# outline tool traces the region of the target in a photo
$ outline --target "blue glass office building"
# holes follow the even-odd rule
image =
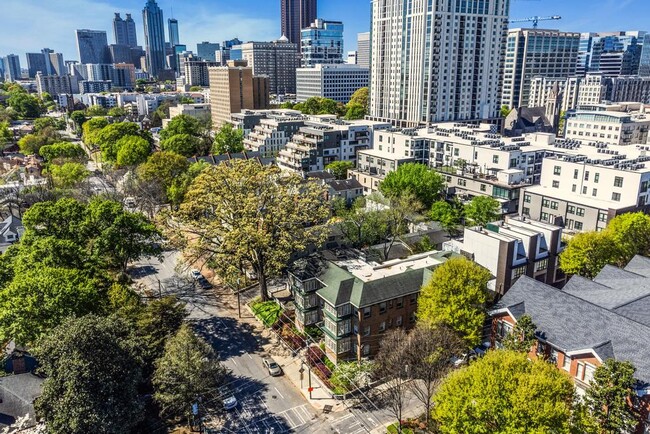
[[[143,11],[143,17],[145,41],[147,72],[154,77],[158,76],[161,71],[165,69],[166,63],[165,36],[163,13],[157,4],[155,0],[148,0]]]
[[[308,27],[301,30],[301,43],[302,67],[312,67],[319,64],[339,64],[344,63],[343,56],[343,33],[344,27],[342,22],[338,21],[329,21],[317,19]]]

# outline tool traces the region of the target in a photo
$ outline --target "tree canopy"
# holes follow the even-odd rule
[[[236,153],[244,151],[243,142],[243,131],[236,129],[230,124],[224,124],[218,131],[215,136],[214,143],[212,150],[213,154],[219,155],[229,153]]]
[[[121,434],[130,432],[143,418],[143,401],[139,398],[137,389],[141,378],[142,363],[138,355],[137,344],[130,338],[128,328],[119,320],[90,316],[79,318],[70,318],[41,340],[33,351],[39,361],[40,371],[46,376],[41,397],[35,403],[37,414],[44,418],[48,432],[55,434],[83,434],[88,433]]]
[[[151,153],[151,145],[149,141],[139,136],[125,136],[118,141],[116,145],[118,149],[116,159],[116,164],[121,167],[130,167],[139,165],[145,162]]]
[[[199,150],[200,139],[190,134],[176,134],[161,142],[161,149],[164,151],[170,151],[186,157],[191,157],[197,154],[198,148]]]
[[[291,255],[304,250],[310,244],[318,245],[324,240],[325,228],[321,226],[329,216],[329,208],[323,199],[324,189],[315,183],[305,183],[298,175],[282,173],[276,166],[264,166],[254,160],[234,160],[230,163],[206,168],[193,181],[180,208],[180,216],[191,234],[190,249],[194,256],[205,257],[221,276],[230,283],[248,270],[253,270],[259,280],[262,299],[268,300],[267,278],[278,274],[286,265]]]
[[[486,355],[467,366],[450,374],[442,384],[434,397],[432,416],[438,425],[439,432],[446,434],[464,433],[469,434],[497,434],[526,433],[536,434],[559,433],[569,434],[571,430],[571,414],[574,392],[574,387],[570,379],[553,365],[538,359],[530,361],[525,354],[503,350],[504,351],[489,351]]]
[[[486,317],[486,304],[489,299],[487,284],[491,277],[490,272],[482,267],[463,257],[453,257],[435,269],[429,282],[422,288],[418,302],[417,318],[419,322],[434,326],[438,324],[446,324],[458,333],[469,347],[473,347],[480,343],[483,325]]]
[[[445,184],[443,177],[435,171],[431,170],[425,165],[417,163],[408,163],[399,166],[397,170],[389,173],[379,185],[380,190],[386,197],[396,197],[409,192],[415,195],[416,199],[426,208],[430,208],[434,202],[438,200],[442,197]]]
[[[187,325],[182,325],[176,334],[166,342],[165,350],[161,358],[157,361],[153,381],[155,389],[154,398],[160,407],[162,416],[168,418],[179,417],[190,417],[192,404],[201,399],[206,406],[220,408],[221,402],[218,387],[224,384],[227,371],[220,363],[213,349],[203,340],[195,335]]]
[[[58,142],[50,145],[43,146],[39,149],[39,153],[46,161],[51,162],[58,159],[78,161],[86,161],[87,155],[82,147],[76,144],[67,142]]]
[[[469,224],[477,226],[485,226],[489,223],[498,219],[500,216],[501,205],[496,199],[486,196],[476,196],[464,207],[464,215]]]
[[[446,201],[438,201],[433,203],[429,212],[429,217],[433,220],[439,222],[441,227],[453,237],[458,233],[458,227],[460,224],[462,216],[462,204],[459,204],[461,208],[457,207]]]
[[[48,170],[52,177],[53,183],[55,187],[66,189],[72,188],[78,185],[90,175],[90,173],[83,164],[75,162],[66,162],[61,165],[54,164],[49,166]]]
[[[120,141],[122,138],[130,136],[140,137],[146,140],[151,144],[152,140],[150,133],[142,131],[137,124],[129,122],[122,122],[107,125],[97,132],[94,138],[96,144],[101,150],[103,159],[110,162],[115,162],[120,149],[120,144],[126,143]],[[90,121],[83,126],[88,124]]]
[[[27,93],[23,90],[18,90],[17,88],[13,88],[9,93],[9,98],[7,99],[7,103],[13,110],[16,115],[19,119],[33,119],[38,117],[45,112],[45,110],[40,100],[34,96]]]
[[[348,171],[354,168],[354,164],[349,161],[342,161],[338,160],[328,164],[325,169],[331,172],[338,180],[342,180],[347,179],[347,175]]]
[[[606,264],[623,267],[637,254],[650,256],[650,216],[640,213],[632,213],[618,216],[611,220],[608,225],[603,231],[579,233],[570,239],[568,245],[560,256],[560,266],[564,272],[570,275],[575,274],[590,278],[594,278]]]
[[[594,376],[586,392],[585,400],[591,416],[599,427],[597,434],[617,434],[623,432],[633,432],[638,423],[638,416],[634,407],[636,400],[636,390],[635,368],[630,362],[608,359],[596,369]]]

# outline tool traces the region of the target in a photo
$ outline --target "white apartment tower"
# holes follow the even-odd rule
[[[378,120],[390,120],[406,127],[440,121],[486,119],[498,117],[501,90],[500,75],[503,68],[510,1],[496,0],[414,0],[407,2],[400,0],[372,0],[372,15],[371,50],[372,55],[370,116]]]

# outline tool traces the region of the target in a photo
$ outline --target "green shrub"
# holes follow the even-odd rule
[[[253,300],[250,305],[251,308],[256,317],[262,321],[265,326],[270,327],[277,321],[280,316],[282,309],[278,304],[272,301],[262,302]]]

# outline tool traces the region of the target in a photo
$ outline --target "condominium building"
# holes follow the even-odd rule
[[[309,172],[322,171],[329,164],[335,161],[348,161],[355,163],[357,159],[357,151],[372,147],[372,133],[375,128],[387,128],[388,124],[379,122],[365,121],[346,121],[338,120],[333,116],[328,115],[308,121],[294,134],[292,138],[278,154],[278,166],[284,170],[293,171],[303,175]]]
[[[488,288],[500,296],[506,293],[521,276],[526,276],[559,288],[564,284],[566,277],[559,267],[559,257],[565,246],[562,240],[562,227],[535,221],[519,216],[511,216],[502,221],[493,222],[483,227],[465,227],[462,239],[443,242],[443,250],[458,253],[470,258],[478,264],[489,270],[494,278],[488,284]]]
[[[296,54],[299,45],[290,42],[285,36],[279,39],[271,42],[249,42],[240,45],[242,59],[247,61],[249,67],[251,67],[254,75],[264,75],[269,77],[270,93],[275,95],[292,94],[296,92],[296,70],[299,64],[299,60]]]
[[[546,107],[555,101],[559,98],[560,107],[560,111],[563,112],[576,108],[578,104],[579,94],[582,89],[584,79],[580,77],[559,78],[545,77],[533,77],[530,83],[529,107]],[[556,110],[550,112],[546,112],[547,117],[552,115]]]
[[[29,78],[35,78],[37,72],[41,71],[43,75],[61,75],[67,73],[63,59],[63,55],[60,53],[55,53],[52,49],[45,48],[39,53],[26,53],[28,68],[28,74]]]
[[[203,121],[211,121],[211,108],[209,104],[181,104],[169,108],[169,119],[163,119],[163,128],[165,128],[170,121],[177,116],[182,115],[188,116]]]
[[[502,214],[513,214],[519,212],[519,199],[523,188],[539,182],[545,149],[552,134],[540,134],[524,137],[507,138],[496,134],[494,124],[441,123],[426,129],[381,130],[374,133],[373,149],[360,151],[356,170],[350,174],[364,186],[364,191],[368,193],[378,190],[380,183],[387,174],[397,169],[400,165],[411,162],[421,163],[439,171],[446,181],[448,194],[457,196],[463,200],[469,200],[476,196],[490,196],[500,202]]]
[[[579,33],[542,29],[518,29],[509,29],[507,37],[506,57],[503,78],[503,92],[501,100],[501,104],[511,108],[526,106],[530,106],[530,95],[531,81],[533,77],[567,78],[576,74],[575,73],[580,37]]]
[[[344,62],[343,57],[343,33],[344,27],[342,22],[316,19],[312,24],[301,31],[301,67],[304,68],[312,67],[319,64],[339,64]]]
[[[267,114],[265,118],[261,119],[244,140],[244,147],[248,150],[259,153],[262,157],[270,157],[275,156],[283,149],[297,131],[306,124],[304,123],[308,118],[302,115],[278,111]]]
[[[650,168],[645,166],[650,159],[650,146],[644,145],[629,146],[623,147],[598,143],[582,144],[576,141],[566,140],[558,140],[554,145],[560,151],[568,151],[544,158],[540,184],[526,188],[521,198],[521,213],[531,219],[559,225],[572,232],[600,230],[604,229],[612,218],[623,213],[639,211],[650,212]]]
[[[299,329],[319,324],[324,333],[326,352],[329,359],[335,363],[351,360],[358,361],[377,355],[382,334],[394,328],[410,329],[415,325],[418,297],[422,286],[430,280],[433,270],[446,261],[450,254],[433,251],[379,264],[361,259],[353,252],[334,252],[326,251],[320,256],[314,256],[296,261],[289,269],[289,287],[294,297],[296,309],[296,323]]]
[[[403,126],[415,126],[437,121],[491,119],[499,118],[501,83],[509,8],[509,1],[492,0],[478,1],[454,0],[433,3],[429,0],[414,0],[410,2],[399,0],[374,0],[372,4],[370,115],[373,119],[392,120]]]
[[[61,76],[55,75],[51,75],[47,76],[42,74],[39,72],[36,76],[36,83],[39,96],[42,96],[43,93],[47,93],[54,97],[62,94],[71,95],[79,92],[79,87],[77,78],[66,74]]]
[[[109,92],[112,87],[112,81],[108,80],[99,80],[95,81],[89,80],[84,80],[79,82],[79,91],[81,94]]]
[[[357,34],[357,55],[356,64],[363,68],[367,68],[370,69],[370,48],[371,44],[370,37],[370,32],[366,32]]]
[[[315,66],[307,68],[298,68],[296,71],[296,100],[302,102],[312,97],[321,97],[331,99],[344,104],[348,103],[354,93],[359,89],[363,87],[367,87],[369,82],[369,70],[356,65],[344,64],[319,64]]]
[[[578,109],[583,106],[600,104],[606,102],[637,102],[646,104],[650,103],[650,78],[646,77],[632,76],[624,76],[608,77],[598,74],[588,75],[582,80],[579,91],[577,105]]]
[[[190,86],[194,86],[209,87],[209,67],[221,66],[216,62],[199,60],[186,60],[181,63],[183,63],[183,67],[182,71],[185,77],[185,83]]]
[[[648,139],[648,131],[650,127],[650,116],[640,111],[643,105],[635,103],[620,103],[618,104],[597,104],[590,106],[583,106],[583,109],[567,113],[565,135],[566,139],[600,142],[612,145],[619,145],[624,146],[636,144],[645,144]]]
[[[254,80],[252,68],[247,66],[245,61],[229,61],[229,66],[221,67],[209,67],[210,100],[213,128],[218,129],[222,125],[229,122],[231,118],[231,113],[238,113],[246,109],[266,109],[268,104],[268,88],[266,88],[266,95],[258,95],[259,90],[264,91],[264,85],[260,83],[266,81],[266,77],[258,77]]]

